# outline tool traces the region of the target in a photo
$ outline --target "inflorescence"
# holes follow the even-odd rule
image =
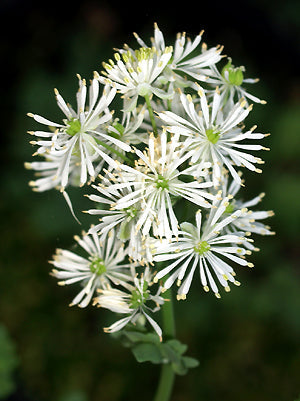
[[[205,292],[212,291],[217,298],[221,297],[220,287],[229,293],[231,284],[239,286],[235,270],[240,266],[254,266],[248,259],[252,252],[258,250],[250,236],[254,234],[269,235],[274,233],[262,221],[272,215],[272,211],[251,210],[263,199],[264,193],[247,202],[238,199],[238,192],[244,184],[241,169],[259,173],[263,171],[256,166],[264,163],[256,152],[269,149],[260,143],[267,135],[256,131],[256,126],[246,129],[246,120],[255,103],[266,103],[248,92],[245,86],[255,83],[256,79],[245,78],[245,67],[235,67],[229,57],[224,65],[221,45],[209,48],[202,41],[203,31],[192,40],[183,33],[178,34],[173,44],[166,45],[164,36],[155,23],[153,37],[147,44],[136,33],[137,47],[118,49],[113,58],[103,63],[103,72],[96,72],[88,85],[78,74],[79,88],[76,96],[77,104],[74,109],[55,88],[56,101],[64,116],[61,122],[57,123],[36,114],[27,114],[46,128],[28,133],[37,138],[30,143],[37,147],[34,155],[39,160],[24,164],[36,172],[37,180],[29,182],[35,191],[59,189],[73,208],[66,192],[70,186],[77,187],[91,184],[92,193],[87,195],[93,205],[85,212],[95,217],[95,221],[88,231],[74,238],[79,246],[79,252],[58,249],[50,262],[53,266],[52,275],[58,279],[60,285],[82,285],[71,304],[85,307],[91,303],[124,316],[104,331],[109,332],[119,331],[129,323],[148,322],[161,339],[162,330],[152,316],[166,300],[161,293],[172,287],[177,286],[177,299],[186,299],[196,271],[200,273],[200,281]],[[111,110],[115,97],[121,97],[123,103],[122,110]]]

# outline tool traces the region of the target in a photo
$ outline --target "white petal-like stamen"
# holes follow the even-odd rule
[[[100,288],[105,288],[111,283],[126,286],[130,276],[128,273],[130,265],[125,263],[120,264],[127,254],[127,250],[123,246],[122,242],[117,239],[114,231],[112,230],[105,240],[101,240],[97,234],[84,234],[81,238],[76,235],[75,239],[80,247],[87,253],[86,257],[80,256],[73,252],[66,250],[58,249],[50,262],[55,267],[52,271],[52,275],[59,279],[59,285],[68,285],[78,282],[82,282],[83,288],[73,300],[71,305],[77,305],[81,307],[87,306],[96,290]]]
[[[246,139],[258,139],[264,136],[261,134],[253,134],[251,130],[242,134],[242,130],[239,126],[249,113],[252,108],[247,107],[246,101],[238,101],[227,114],[223,112],[219,91],[215,92],[212,102],[212,106],[208,103],[207,98],[202,88],[199,87],[200,105],[201,114],[197,113],[194,103],[189,95],[181,94],[180,98],[185,111],[187,115],[186,119],[179,117],[173,112],[160,112],[159,117],[168,124],[166,130],[171,133],[179,135],[186,138],[185,145],[187,149],[192,151],[191,161],[194,163],[198,160],[209,162],[212,164],[212,177],[215,188],[220,185],[222,178],[222,166],[226,166],[237,183],[241,183],[240,178],[233,166],[243,166],[252,171],[261,172],[254,164],[261,163],[260,159],[244,151],[258,150],[267,149],[260,145],[244,144],[237,144],[234,142]],[[195,165],[195,171],[198,171]]]
[[[96,175],[96,171],[99,171],[105,162],[113,168],[117,166],[115,162],[102,145],[106,143],[111,143],[122,151],[129,152],[131,149],[129,145],[111,136],[106,133],[106,123],[113,118],[108,108],[116,93],[116,88],[105,85],[102,96],[99,97],[99,80],[95,77],[91,82],[89,93],[89,105],[86,110],[86,104],[87,90],[85,82],[79,75],[79,89],[77,93],[77,113],[64,100],[56,89],[55,92],[57,103],[67,118],[63,120],[63,124],[54,123],[40,116],[28,113],[38,122],[51,127],[59,128],[54,132],[35,131],[30,134],[43,138],[49,138],[49,141],[37,140],[34,144],[40,146],[36,153],[45,158],[46,162],[42,162],[44,180],[37,180],[32,183],[36,191],[42,191],[56,187],[63,191],[67,185],[84,185],[89,179],[93,181]],[[34,170],[37,168],[37,163],[27,163]]]
[[[156,312],[164,302],[164,300],[160,295],[161,288],[159,286],[155,294],[150,293],[153,282],[153,278],[149,268],[147,266],[144,272],[139,278],[135,273],[135,270],[132,271],[133,277],[133,283],[127,286],[126,290],[120,290],[112,288],[107,288],[100,291],[100,295],[95,299],[94,304],[108,309],[114,312],[129,315],[114,323],[109,327],[104,329],[105,332],[112,333],[120,330],[130,322],[135,323],[140,316],[144,316],[148,321],[161,340],[162,338],[162,331],[160,327],[156,322],[149,314],[149,312]],[[152,309],[148,306],[149,302],[155,303],[156,307]]]
[[[171,242],[163,247],[157,249],[154,261],[175,260],[157,273],[155,279],[160,279],[172,272],[171,276],[165,281],[165,287],[169,288],[178,277],[179,283],[183,282],[178,290],[178,299],[184,299],[190,288],[196,267],[199,266],[200,277],[203,287],[207,291],[209,285],[218,298],[220,296],[216,282],[211,273],[213,271],[221,285],[228,291],[228,281],[234,282],[235,281],[232,275],[233,270],[223,258],[227,259],[244,266],[249,265],[248,261],[240,257],[248,253],[244,247],[244,243],[246,239],[241,240],[240,235],[230,234],[219,235],[219,230],[223,230],[227,226],[242,213],[241,209],[236,211],[229,216],[224,215],[224,207],[222,202],[216,207],[217,201],[214,201],[214,207],[210,209],[210,215],[208,220],[204,220],[200,211],[197,212],[195,217],[196,223],[196,227],[189,223],[182,223],[178,238],[173,237]],[[207,224],[208,221],[213,221],[215,224]]]

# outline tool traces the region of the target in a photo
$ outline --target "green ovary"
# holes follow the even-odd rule
[[[231,203],[229,203],[224,212],[224,213],[228,214],[232,214],[234,211],[234,205]]]
[[[221,73],[224,78],[231,84],[236,86],[240,86],[243,83],[244,75],[243,76],[244,67],[234,67],[231,62],[231,59],[229,59],[228,63],[225,65]],[[228,72],[228,76],[227,77],[225,76],[225,72]]]
[[[149,293],[147,292],[148,284],[147,282],[144,282],[143,289],[143,293],[142,293],[137,289],[133,290],[131,294],[131,298],[130,307],[134,309],[136,309],[143,305],[145,302],[149,297]]]
[[[162,176],[163,175],[158,175],[158,177],[156,181],[156,187],[159,188],[165,189],[169,189],[169,181]]]
[[[229,80],[232,85],[240,86],[242,83],[244,78],[243,73],[241,69],[242,68],[236,68],[233,70],[229,71]]]
[[[206,132],[207,139],[213,144],[216,144],[218,141],[220,137],[220,132],[217,132],[212,129],[207,129]]]
[[[123,209],[127,216],[131,218],[137,217],[136,216],[138,212],[138,209],[133,206]]]
[[[69,127],[67,128],[66,133],[70,135],[70,136],[74,136],[75,135],[79,132],[80,132],[81,128],[81,124],[79,120],[77,119],[71,119],[68,123]]]
[[[194,247],[194,251],[198,253],[199,255],[203,255],[205,253],[210,250],[210,245],[205,241],[199,241]]]
[[[91,272],[94,273],[99,276],[105,273],[107,269],[106,268],[104,264],[104,263],[103,259],[99,258],[100,257],[95,257],[92,261],[89,267]]]

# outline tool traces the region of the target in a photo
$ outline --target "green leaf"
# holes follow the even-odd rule
[[[173,362],[172,367],[175,373],[179,375],[183,375],[187,374],[188,370],[186,366],[184,365],[182,361],[178,362],[180,363],[174,363]]]
[[[167,343],[163,343],[162,345],[162,349],[163,353],[167,360],[171,363],[179,364],[181,356]]]
[[[159,336],[158,338],[157,334],[151,333],[143,333],[136,331],[126,331],[124,333],[127,338],[134,343],[137,342],[154,343],[158,344],[160,343]]]
[[[187,373],[190,368],[198,367],[199,363],[196,359],[183,355],[187,350],[187,345],[182,343],[176,339],[171,339],[164,342],[160,342],[159,337],[154,333],[144,331],[144,327],[130,326],[118,333],[118,336],[113,335],[120,340],[124,346],[131,348],[134,356],[139,363],[148,362],[155,364],[164,364],[169,363],[176,374],[183,375]]]
[[[185,344],[183,344],[179,341],[175,339],[170,339],[172,340],[167,341],[168,345],[170,345],[174,351],[175,351],[180,355],[182,355],[187,350],[188,346]]]
[[[159,347],[154,344],[148,343],[139,343],[132,348],[132,351],[135,357],[138,362],[151,362],[155,364],[161,364],[163,361],[163,356],[161,352],[160,351]]]
[[[199,361],[196,359],[191,357],[185,356],[183,357],[182,358],[182,359],[184,363],[187,368],[195,368],[199,366]]]

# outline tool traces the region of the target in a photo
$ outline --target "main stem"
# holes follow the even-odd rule
[[[169,401],[171,396],[172,391],[175,377],[175,374],[170,363],[162,364],[160,377],[159,382],[155,396],[154,401]],[[172,298],[172,293],[170,288],[164,294],[165,301],[162,307],[163,333],[166,338],[175,338],[175,323],[173,307]],[[151,122],[153,129],[154,136],[157,137],[158,133],[157,127],[149,95],[146,95],[145,98]]]
[[[170,363],[162,365],[160,377],[158,387],[155,396],[154,401],[169,401],[171,396],[172,391],[175,377],[175,374]],[[162,307],[163,331],[165,337],[170,338],[175,338],[175,323],[173,307],[172,300],[172,296],[171,289],[169,289],[165,292],[164,297],[166,300]]]

